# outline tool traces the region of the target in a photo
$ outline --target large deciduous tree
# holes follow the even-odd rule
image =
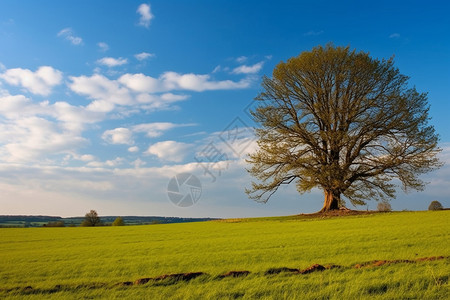
[[[337,209],[345,205],[343,196],[355,205],[363,205],[367,199],[387,200],[395,196],[395,178],[406,192],[411,189],[422,190],[425,184],[418,176],[441,166],[437,156],[440,150],[438,146],[438,136],[429,122],[427,94],[418,92],[408,85],[408,77],[401,74],[394,64],[393,59],[383,60],[371,58],[368,53],[358,52],[347,47],[335,47],[330,44],[324,47],[319,46],[279,64],[274,69],[272,78],[263,77],[262,91],[255,99],[258,104],[252,112],[254,119],[260,126],[256,131],[259,149],[248,158],[250,165],[249,173],[257,179],[247,191],[251,199],[265,203],[281,185],[295,182],[298,192],[303,193],[317,187],[324,191],[325,197],[322,212]]]

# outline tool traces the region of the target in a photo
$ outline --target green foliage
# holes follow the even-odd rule
[[[122,217],[117,217],[111,225],[114,226],[123,226],[125,225],[124,221]]]
[[[98,226],[102,225],[101,220],[96,211],[91,209],[89,213],[86,213],[85,218],[81,224],[80,226],[85,227],[89,227]]]
[[[440,202],[435,200],[431,202],[428,208],[428,210],[433,210],[431,211],[438,210],[442,210],[444,209],[441,203]]]
[[[274,70],[272,78],[263,77],[262,91],[255,99],[259,105],[252,113],[254,119],[261,127],[257,131],[259,150],[251,155],[248,162],[252,165],[248,172],[257,179],[247,191],[250,197],[257,201],[266,202],[281,185],[294,182],[300,194],[317,187],[325,191],[324,210],[335,209],[344,204],[341,194],[355,205],[363,205],[367,199],[387,200],[395,196],[394,179],[399,179],[404,190],[422,190],[425,184],[418,176],[442,166],[436,155],[441,151],[437,146],[438,136],[429,122],[427,94],[418,92],[408,84],[408,77],[402,74],[394,65],[393,59],[385,60],[371,58],[368,53],[358,52],[347,47],[335,47],[330,44],[324,47],[319,46],[278,64]]]
[[[387,212],[392,211],[392,208],[389,202],[387,202],[383,201],[383,202],[378,203],[377,208],[378,211],[383,212]]]
[[[43,227],[65,227],[65,225],[64,221],[57,221],[51,222],[52,221],[48,222],[49,223],[43,225]]]
[[[231,299],[235,298],[252,299],[357,299],[373,297],[377,299],[445,299],[448,292],[448,280],[449,260],[385,266],[372,269],[334,269],[302,276],[287,274],[267,276],[263,273],[270,268],[286,267],[304,269],[315,263],[324,265],[331,263],[347,266],[378,259],[412,259],[429,256],[450,255],[447,243],[449,211],[378,214],[364,216],[326,219],[306,219],[294,216],[285,217],[161,225],[87,228],[0,228],[0,298],[15,299]],[[201,271],[210,274],[187,283],[183,282],[171,285],[153,283],[141,286],[115,287],[115,283],[172,273],[195,272]],[[246,278],[229,278],[216,281],[215,276],[233,270],[248,270],[252,273]],[[27,286],[32,286],[32,291],[23,290]]]

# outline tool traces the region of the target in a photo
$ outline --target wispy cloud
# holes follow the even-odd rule
[[[313,30],[311,30],[303,34],[305,36],[317,36],[323,34],[324,32],[323,30],[317,31]]]
[[[110,67],[113,67],[123,65],[128,63],[128,61],[126,58],[118,57],[120,58],[105,57],[98,60],[97,59],[97,63]]]
[[[389,38],[394,39],[400,38],[401,35],[398,33],[392,33],[390,36],[389,34]]]
[[[97,46],[98,46],[100,51],[105,52],[108,50],[109,50],[109,45],[107,43],[103,42],[99,42],[98,44],[97,42]]]
[[[154,123],[149,123],[139,124],[132,127],[132,131],[135,132],[142,132],[146,133],[146,136],[152,138],[161,136],[164,132],[174,128],[180,127],[193,126],[196,124],[177,124],[169,122],[156,122]]]
[[[71,28],[65,28],[58,32],[57,36],[60,37],[61,37],[69,41],[74,45],[81,45],[83,40],[82,39],[81,37],[76,36]]]
[[[247,61],[248,57],[244,56],[241,56],[237,58],[236,57],[236,61],[239,63],[245,63],[243,62]]]
[[[153,14],[151,13],[151,9],[149,4],[142,3],[139,7],[138,6],[137,12],[140,16],[139,23],[138,22],[139,25],[144,27],[149,28],[151,20],[154,18]]]
[[[237,74],[254,74],[260,71],[263,66],[264,62],[260,62],[250,66],[244,65],[237,67],[234,69],[233,69],[232,73]]]
[[[155,54],[144,52],[140,52],[142,53],[136,54],[134,55],[137,60],[142,61],[155,56]]]

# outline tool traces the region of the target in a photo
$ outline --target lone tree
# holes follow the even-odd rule
[[[440,151],[437,145],[439,137],[429,123],[427,94],[417,92],[415,88],[408,87],[408,77],[401,74],[394,65],[393,59],[381,60],[371,58],[368,53],[358,52],[347,47],[336,47],[329,44],[325,47],[319,46],[279,64],[274,69],[272,78],[263,77],[262,91],[255,99],[259,105],[252,111],[253,118],[262,127],[256,130],[259,150],[249,156],[248,162],[252,165],[248,172],[258,180],[246,191],[251,198],[259,202],[267,202],[281,185],[295,182],[298,192],[303,193],[317,187],[324,191],[325,197],[322,212],[339,209],[344,206],[343,196],[355,205],[364,205],[366,200],[375,198],[386,201],[395,196],[395,186],[391,179],[398,178],[405,193],[411,189],[423,190],[425,183],[417,177],[442,165],[436,156]]]
[[[86,213],[85,218],[81,224],[81,226],[88,227],[101,225],[101,220],[96,211],[91,209],[89,213]]]
[[[119,217],[116,218],[112,224],[112,226],[124,226],[125,224],[123,218],[119,216]]]
[[[433,211],[438,210],[442,210],[444,209],[442,204],[438,201],[435,200],[431,202],[428,208],[428,210],[432,210]]]

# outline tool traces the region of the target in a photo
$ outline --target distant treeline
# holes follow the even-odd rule
[[[65,218],[57,216],[27,215],[0,215],[0,228],[34,227],[48,227],[79,226],[85,218],[83,217],[67,217]],[[215,220],[215,218],[189,218],[171,217],[149,216],[120,216],[124,221],[125,225],[138,225],[161,224],[176,223],[197,222]],[[102,223],[106,226],[111,225],[118,216],[100,216]]]

